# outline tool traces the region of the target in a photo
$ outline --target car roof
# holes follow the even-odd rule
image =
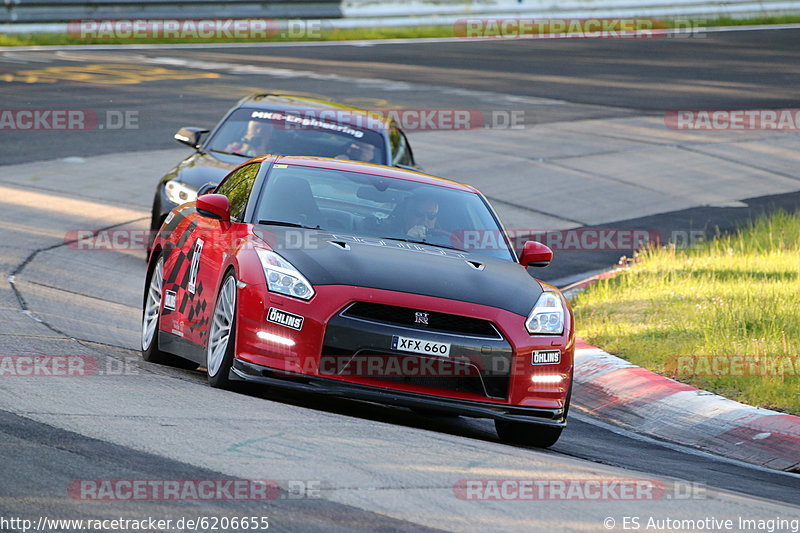
[[[316,114],[324,111],[335,112],[334,118],[323,116],[316,117],[373,131],[385,131],[395,124],[394,121],[378,113],[359,108],[323,100],[288,94],[258,93],[243,98],[238,102],[237,107],[257,108],[256,109],[304,112],[310,114]]]
[[[417,182],[475,193],[480,193],[477,189],[469,185],[443,178],[411,170],[369,163],[320,157],[265,154],[252,160],[251,162],[276,163],[344,171]]]

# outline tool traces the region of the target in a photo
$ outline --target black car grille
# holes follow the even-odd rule
[[[414,359],[420,356],[370,349],[362,349],[356,352],[324,346],[320,363],[321,374],[337,374],[376,379],[389,382],[475,394],[492,398],[506,398],[508,394],[509,377],[484,375],[474,366],[465,361],[440,361],[437,367],[443,375],[403,375],[389,374],[383,375],[380,369],[389,368],[385,366],[371,367],[366,360],[370,358],[384,358],[388,357],[401,358],[406,357]],[[377,368],[377,372],[371,372],[372,368]],[[419,368],[417,365],[410,368]]]
[[[342,312],[343,316],[376,322],[413,328],[425,331],[432,331],[455,334],[485,337],[490,338],[502,338],[497,329],[488,321],[474,318],[435,312],[430,312],[417,309],[400,307],[366,302],[354,302]],[[417,323],[415,315],[419,312],[425,312],[428,316],[428,325]]]

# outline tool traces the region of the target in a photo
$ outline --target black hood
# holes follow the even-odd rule
[[[217,184],[228,174],[239,165],[248,160],[245,158],[222,154],[194,153],[172,170],[170,179],[178,179],[182,182],[196,189],[209,182]]]
[[[542,292],[540,284],[520,264],[478,254],[370,237],[355,237],[344,233],[334,234],[327,232],[270,226],[259,226],[257,231],[274,250],[300,270],[313,285],[347,285],[368,287],[456,300],[499,308],[524,316],[528,315]]]

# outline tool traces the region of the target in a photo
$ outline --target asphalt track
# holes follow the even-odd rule
[[[761,470],[654,441],[603,424],[577,407],[563,438],[550,452],[501,445],[486,421],[424,417],[400,409],[267,393],[257,389],[236,395],[208,389],[201,374],[140,363],[134,350],[144,265],[142,253],[82,253],[62,245],[68,228],[142,227],[158,170],[181,158],[170,138],[178,125],[212,125],[237,97],[254,90],[303,92],[363,106],[494,110],[523,109],[528,130],[586,120],[621,121],[660,116],[666,109],[791,107],[797,100],[800,77],[796,31],[714,34],[701,39],[626,41],[467,42],[178,50],[40,51],[0,53],[0,89],[5,109],[91,109],[101,117],[111,111],[137,111],[136,129],[0,133],[3,222],[2,267],[15,283],[0,285],[3,319],[0,347],[3,354],[87,354],[104,366],[129,365],[123,376],[111,372],[82,380],[7,379],[0,390],[0,453],[4,470],[0,499],[1,516],[62,517],[270,515],[272,529],[291,531],[334,530],[396,531],[447,530],[603,530],[604,517],[640,516],[798,516],[799,477]],[[523,477],[538,479],[605,479],[621,477],[700,483],[706,499],[621,502],[472,502],[455,499],[451,486],[458,478]],[[270,504],[246,502],[87,502],[68,497],[65,488],[74,479],[213,479],[230,477],[321,482],[322,498],[292,499],[286,491]],[[734,227],[757,213],[780,206],[796,210],[799,197],[788,185],[776,191],[743,190],[737,206],[696,205],[634,217],[606,215],[601,224],[637,228]],[[411,133],[423,166],[445,173],[458,158],[439,155],[454,147],[448,132]],[[487,166],[528,142],[511,131],[473,131],[487,148],[475,158]],[[552,281],[611,264],[620,252],[583,253],[541,272]],[[530,224],[585,225],[580,212],[527,210],[505,199],[500,208]],[[797,149],[797,138],[753,141]],[[624,166],[627,144],[612,155]],[[797,173],[780,168],[787,181]]]

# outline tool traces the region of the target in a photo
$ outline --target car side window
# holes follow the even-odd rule
[[[392,127],[390,130],[390,141],[392,149],[392,165],[402,165],[413,166],[414,164],[410,149],[404,134],[397,127]]]
[[[237,221],[241,221],[244,216],[248,200],[260,168],[261,163],[254,163],[245,166],[239,169],[225,179],[220,185],[215,192],[226,196],[229,200],[231,217]]]

